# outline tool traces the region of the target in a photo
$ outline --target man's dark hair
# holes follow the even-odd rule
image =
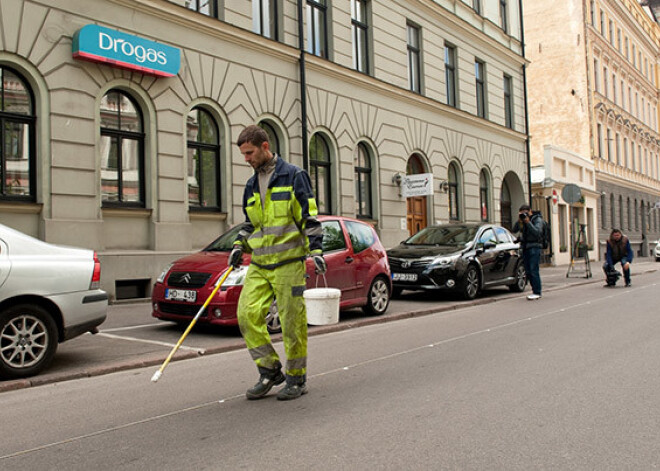
[[[520,206],[519,211],[530,210],[531,210],[531,208],[528,204],[524,204]]]
[[[621,230],[617,228],[613,228],[610,235],[611,236],[616,233],[622,234],[622,231]]]
[[[237,146],[241,147],[240,146],[247,142],[248,142],[255,146],[259,147],[264,142],[268,142],[268,135],[263,129],[256,125],[249,125],[239,134],[237,142]]]

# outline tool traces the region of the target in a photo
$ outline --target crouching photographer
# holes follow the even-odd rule
[[[620,262],[623,270],[625,286],[630,288],[631,284],[630,265],[633,259],[633,252],[628,238],[622,234],[621,230],[617,229],[613,229],[606,243],[606,263],[602,266],[606,276],[606,287],[612,287],[616,285],[616,282],[620,275],[614,265]]]
[[[519,239],[521,244],[523,255],[523,261],[527,277],[531,285],[533,293],[526,297],[529,300],[537,300],[541,298],[542,287],[540,275],[539,271],[540,259],[543,246],[544,228],[544,221],[539,211],[532,212],[530,206],[525,204],[520,207],[519,212],[519,219],[514,225],[512,229],[514,233],[520,233]]]

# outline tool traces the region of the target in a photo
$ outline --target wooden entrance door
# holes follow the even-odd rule
[[[427,196],[421,197],[413,197],[407,198],[407,227],[410,235],[412,236],[427,226]]]

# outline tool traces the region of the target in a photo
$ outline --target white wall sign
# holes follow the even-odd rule
[[[433,195],[433,174],[429,173],[424,174],[406,175],[403,179],[401,184],[402,196],[407,198],[409,197]]]

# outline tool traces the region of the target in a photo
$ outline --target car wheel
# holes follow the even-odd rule
[[[461,295],[466,299],[469,300],[475,299],[479,291],[479,274],[477,269],[474,265],[470,265],[467,270],[461,283],[460,288]]]
[[[379,276],[374,279],[371,284],[367,296],[367,303],[363,308],[364,312],[371,315],[382,315],[386,311],[390,301],[390,288],[385,278]]]
[[[11,307],[0,313],[0,377],[7,379],[29,377],[37,374],[49,365],[54,356],[58,343],[57,327],[54,320],[46,310],[36,305],[22,304]]]
[[[527,280],[526,279],[526,275],[525,268],[521,262],[516,268],[515,275],[515,282],[509,286],[510,290],[514,292],[523,292],[525,289]]]
[[[268,332],[272,334],[279,333],[282,331],[281,326],[277,304],[275,298],[272,303],[266,316],[266,323]]]
[[[402,293],[403,289],[398,287],[393,287],[392,290],[391,294],[391,298],[395,299],[400,298],[400,297]]]

